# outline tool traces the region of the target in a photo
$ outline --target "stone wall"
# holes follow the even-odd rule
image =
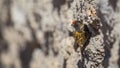
[[[120,30],[119,32],[120,26],[120,4],[120,0],[0,0],[0,68],[120,68]],[[83,50],[81,50],[79,46],[77,46],[76,42],[72,34],[73,33],[75,29],[71,26],[72,20],[77,20],[82,22],[80,23],[86,24],[90,31],[91,35],[87,42],[85,46],[83,46]]]

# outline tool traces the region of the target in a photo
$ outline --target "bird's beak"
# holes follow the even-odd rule
[[[74,26],[74,24],[71,24],[71,26]]]

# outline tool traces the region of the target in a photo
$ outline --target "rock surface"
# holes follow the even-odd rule
[[[0,56],[0,68],[120,68],[120,30],[119,32],[120,26],[120,0],[1,0],[0,3]],[[89,30],[91,33],[90,39],[86,42],[86,46],[83,46],[84,50],[82,51],[77,45],[73,36],[72,37],[72,32],[75,30],[71,25],[72,20],[76,20],[81,21],[81,23],[85,24],[88,26]]]

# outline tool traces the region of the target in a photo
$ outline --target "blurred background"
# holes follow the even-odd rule
[[[64,47],[67,42],[71,45],[69,42],[71,41],[67,41],[64,39],[68,38],[68,25],[72,19],[72,15],[70,9],[69,11],[72,2],[74,1],[70,0],[28,0],[0,0],[0,68],[61,68],[63,67],[64,57],[61,51],[61,56],[59,53],[63,46]]]

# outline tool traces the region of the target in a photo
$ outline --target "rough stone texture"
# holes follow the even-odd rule
[[[0,0],[0,53],[0,68],[120,68],[120,30],[119,32],[120,26],[120,0]],[[71,26],[71,21],[75,19],[75,20],[78,20],[87,25],[91,33],[92,34],[83,51],[80,50],[80,47],[77,47],[74,39],[72,35],[71,37],[71,31],[72,33],[75,29]],[[99,25],[98,29],[97,26],[93,23],[96,19]]]

